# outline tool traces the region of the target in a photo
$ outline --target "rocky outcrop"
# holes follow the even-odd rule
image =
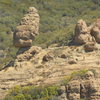
[[[80,45],[85,44],[89,42],[93,42],[94,41],[95,43],[95,40],[90,34],[89,28],[87,27],[86,22],[81,19],[81,20],[78,21],[75,28],[75,43]]]
[[[84,45],[85,52],[86,50],[87,52],[96,50],[97,48],[96,44],[99,43],[100,43],[100,19],[99,19],[93,24],[89,26],[88,27],[85,21],[81,19],[81,20],[78,21],[75,28],[75,35],[74,42],[79,45]]]
[[[91,30],[91,35],[94,36],[95,39],[97,43],[100,43],[100,19],[97,19],[94,25],[93,24],[93,28]]]
[[[81,20],[78,21],[75,28],[75,43],[80,45],[89,43],[90,45],[91,41],[93,45],[93,41],[95,43],[97,43],[95,42],[100,43],[100,19],[99,19],[93,24],[89,26],[88,27],[85,21],[81,19]]]
[[[20,48],[17,54],[16,60],[19,62],[26,61],[28,61],[33,57],[42,51],[42,48],[37,46],[31,46],[33,47],[25,48]]]
[[[75,79],[70,82],[69,83],[66,87],[68,88],[66,88],[67,96],[68,100],[78,100],[82,99],[89,100],[100,100],[100,87],[98,81],[94,76],[93,72],[89,71],[84,75],[85,76],[80,79]]]
[[[39,28],[39,22],[40,18],[39,17],[38,12],[34,7],[30,7],[28,10],[27,14],[25,14],[25,15],[22,19],[19,25],[18,27],[17,25],[17,27],[14,34],[13,40],[14,42],[14,46],[19,47],[30,47],[32,44],[33,39],[34,41],[35,36],[39,34],[38,32]]]
[[[32,47],[22,48],[20,48],[16,58],[15,61],[11,62],[8,67],[4,67],[4,69],[0,71],[0,100],[2,100],[2,97],[5,96],[6,93],[8,93],[9,89],[17,85],[25,86],[30,85],[38,86],[43,85],[47,85],[58,84],[62,82],[61,80],[66,76],[73,72],[73,71],[85,69],[97,69],[99,72],[100,75],[100,50],[97,51],[99,52],[91,52],[89,53],[83,52],[83,47],[81,46],[77,46],[79,47],[74,46],[68,47],[68,46],[52,48],[41,49],[41,47],[33,46]],[[71,84],[69,84],[70,88],[68,89],[69,93],[68,92],[69,97],[75,100],[74,98],[79,98],[79,95],[85,94],[84,92],[80,93],[78,89],[76,89],[77,87],[79,88],[81,87],[77,84],[81,84],[81,81],[84,85],[85,83],[85,81],[89,79],[85,79],[83,80],[75,80],[71,81]],[[63,93],[59,98],[61,98],[56,100],[70,100],[66,97],[67,93],[65,89]],[[72,93],[70,94],[71,93],[69,92],[74,90],[77,90]],[[62,54],[66,56],[62,57],[61,56]],[[74,59],[75,61],[75,62],[73,61]],[[69,63],[70,62],[72,63]],[[72,84],[74,85],[71,85]],[[96,94],[95,95],[96,97]]]

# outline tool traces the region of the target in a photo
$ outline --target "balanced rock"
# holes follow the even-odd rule
[[[95,39],[97,43],[100,43],[100,19],[98,19],[95,23],[91,31],[91,35],[94,36]]]
[[[78,21],[75,28],[75,43],[80,45],[85,44],[88,42],[90,42],[95,41],[93,37],[90,35],[90,31],[88,30],[90,30],[87,26],[87,25],[85,21],[81,19],[81,20]]]
[[[25,15],[22,19],[19,25],[20,26],[17,26],[16,30],[15,30],[13,39],[14,45],[14,46],[19,47],[30,47],[32,44],[33,39],[34,41],[35,36],[39,34],[38,32],[39,28],[39,20],[40,20],[38,12],[34,7],[30,7],[27,13],[26,15],[25,13]]]

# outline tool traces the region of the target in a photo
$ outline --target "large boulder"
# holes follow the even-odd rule
[[[97,43],[100,43],[100,19],[98,19],[95,23],[92,29],[91,30],[91,35],[94,36],[95,39]]]
[[[34,7],[30,7],[28,10],[27,14],[25,14],[25,15],[22,19],[19,25],[20,26],[17,26],[16,30],[15,30],[13,39],[14,45],[14,46],[19,47],[30,47],[32,44],[33,39],[34,41],[35,36],[39,34],[38,32],[39,28],[39,22],[40,18],[38,14],[38,12]]]
[[[90,30],[89,32],[90,28],[88,28],[86,22],[85,21],[81,19],[81,20],[78,21],[75,28],[75,43],[80,45],[85,44],[88,42],[92,42],[96,40],[90,35]]]

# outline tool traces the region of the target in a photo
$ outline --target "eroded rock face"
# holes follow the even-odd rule
[[[76,80],[71,81],[68,85],[67,90],[67,96],[68,100],[79,100],[80,98],[80,82]]]
[[[19,49],[19,51],[17,55],[17,57],[16,57],[18,62],[27,61],[31,59],[31,58],[37,54],[42,51],[42,48],[37,46],[33,46],[28,48],[23,48]]]
[[[97,19],[95,23],[94,23],[89,26],[88,27],[85,21],[81,19],[81,20],[78,21],[75,28],[75,43],[80,45],[85,44],[92,42],[93,44],[93,42],[95,43],[97,43],[95,42],[100,43],[100,19]]]
[[[25,14],[25,15],[22,19],[19,25],[19,27],[18,25],[15,31],[13,39],[14,43],[14,46],[19,47],[30,47],[32,44],[33,39],[34,41],[35,36],[39,34],[38,32],[39,28],[39,20],[40,20],[38,12],[34,7],[30,7],[28,10],[27,14]]]
[[[84,46],[84,50],[87,52],[93,51],[98,49],[97,44],[100,43],[100,19],[99,19],[94,23],[89,26],[88,27],[85,21],[81,19],[81,20],[78,21],[75,28],[75,35],[74,42],[78,45],[83,45]]]
[[[85,76],[81,79],[72,80],[67,86],[66,92],[67,90],[67,96],[68,100],[78,100],[82,99],[91,100],[100,100],[100,94],[99,90],[100,92],[100,87],[97,80],[95,78],[93,72],[89,71],[84,75]]]
[[[93,41],[91,42],[95,41],[93,37],[90,35],[89,28],[87,26],[85,21],[81,19],[81,20],[78,21],[75,28],[75,43],[80,45],[85,44],[88,42],[90,42]]]
[[[98,19],[95,23],[92,29],[91,30],[91,35],[94,36],[95,39],[97,43],[100,43],[100,19]]]

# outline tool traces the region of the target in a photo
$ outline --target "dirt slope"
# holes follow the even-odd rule
[[[21,86],[28,85],[32,85],[30,84],[39,85],[52,84],[61,82],[61,81],[64,77],[64,76],[68,75],[72,72],[77,70],[86,69],[93,69],[97,70],[98,74],[98,84],[100,84],[99,82],[100,82],[100,45],[98,45],[98,50],[91,52],[85,52],[83,48],[83,46],[73,46],[67,47],[69,46],[60,47],[56,47],[44,49],[39,49],[41,48],[33,46],[35,47],[30,48],[25,52],[21,54],[18,55],[15,61],[11,65],[6,68],[3,69],[5,70],[0,71],[0,100],[2,100],[2,97],[6,94],[7,90],[16,85],[23,85]],[[31,55],[29,55],[30,52]],[[27,52],[28,50],[28,53]]]

